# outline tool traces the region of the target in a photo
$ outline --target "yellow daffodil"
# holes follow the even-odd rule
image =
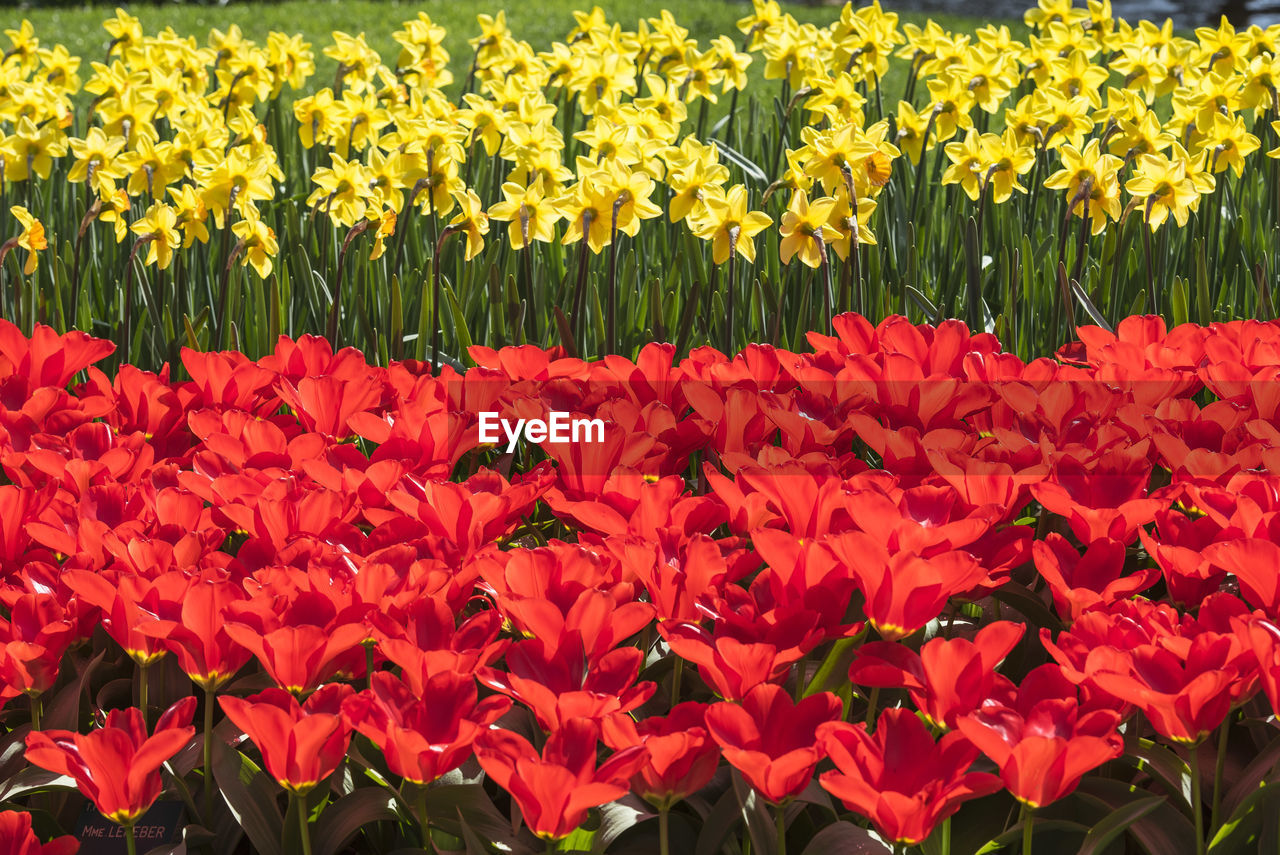
[[[1091,139],[1082,151],[1067,143],[1058,150],[1063,168],[1048,177],[1043,184],[1047,188],[1064,190],[1071,214],[1082,216],[1089,212],[1091,234],[1097,235],[1105,228],[1107,220],[1119,220],[1121,213],[1120,189],[1118,175],[1123,160],[1113,155],[1102,153],[1099,139]]]
[[[250,206],[242,219],[233,224],[232,229],[233,233],[239,240],[241,248],[241,264],[251,266],[262,280],[270,275],[273,265],[272,259],[278,254],[278,244],[274,231],[263,222],[256,208]]]
[[[466,236],[465,260],[469,261],[475,257],[484,246],[483,236],[489,232],[489,220],[476,193],[469,189],[463,194],[459,194],[457,200],[460,211],[449,221],[449,227],[461,232]]]
[[[750,263],[755,261],[755,250],[754,237],[772,223],[772,218],[760,211],[749,211],[746,188],[742,185],[734,185],[724,192],[711,193],[705,198],[704,212],[701,216],[690,219],[690,225],[696,236],[712,242],[712,256],[715,264],[724,264],[735,251]]]
[[[143,217],[131,225],[131,230],[140,237],[148,238],[146,264],[156,264],[160,270],[167,269],[172,261],[174,251],[182,244],[182,237],[177,228],[177,213],[172,207],[160,201],[152,204]]]
[[[317,208],[324,213],[340,228],[348,228],[364,217],[370,193],[371,174],[363,164],[355,160],[349,161],[334,153],[331,167],[317,169],[312,179],[317,188],[307,199],[308,206]]]
[[[1138,201],[1140,211],[1153,232],[1172,214],[1179,226],[1185,225],[1194,204],[1198,202],[1199,194],[1195,184],[1187,174],[1187,161],[1181,157],[1170,158],[1160,154],[1144,154],[1137,158],[1135,176],[1126,182],[1125,190]]]
[[[546,196],[540,181],[526,187],[514,182],[507,182],[502,185],[504,200],[493,205],[488,212],[491,219],[508,223],[508,235],[513,249],[524,249],[532,241],[551,242],[554,238],[554,227],[560,216],[551,202]]]
[[[43,224],[30,213],[24,206],[11,206],[10,211],[11,215],[17,220],[21,228],[20,234],[15,239],[16,245],[26,251],[26,261],[23,268],[24,275],[31,275],[38,267],[38,253],[47,249],[47,240]]]
[[[810,202],[804,190],[798,190],[793,193],[787,211],[783,213],[779,231],[782,238],[779,247],[780,260],[785,264],[789,264],[792,258],[798,256],[805,265],[816,269],[823,261],[823,246],[831,244],[844,235],[828,223],[836,207],[836,199],[829,197],[818,198]]]

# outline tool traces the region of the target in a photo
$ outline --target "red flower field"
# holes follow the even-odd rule
[[[314,337],[282,339],[269,357],[182,351],[182,380],[125,366],[112,378],[93,366],[113,344],[39,326],[30,339],[0,320],[0,602],[0,693],[7,732],[0,746],[0,839],[12,852],[65,854],[86,799],[128,836],[158,797],[182,805],[177,845],[223,852],[537,851],[752,853],[1055,851],[1274,852],[1280,832],[1280,546],[1280,324],[1247,321],[1167,329],[1158,318],[1128,318],[1115,333],[1088,326],[1054,358],[1025,363],[955,320],[936,328],[843,315],[802,354],[755,345],[731,358],[705,346],[676,364],[669,344],[590,362],[531,347],[472,348],[466,373],[407,360],[382,368]],[[597,440],[481,443],[481,412],[515,423],[559,414],[604,425]]]

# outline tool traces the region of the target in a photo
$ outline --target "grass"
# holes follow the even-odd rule
[[[235,2],[225,6],[123,4],[150,35],[170,26],[180,35],[193,35],[202,41],[212,28],[239,27],[246,37],[263,44],[271,31],[302,34],[315,50],[318,72],[309,89],[332,81],[336,63],[321,54],[335,30],[366,34],[366,40],[388,65],[393,64],[401,48],[391,37],[402,21],[413,19],[421,10],[448,31],[445,43],[458,81],[465,75],[470,48],[466,41],[477,32],[476,15],[504,10],[510,30],[538,50],[546,50],[574,26],[573,12],[597,6],[626,29],[634,29],[640,18],[657,17],[664,8],[704,46],[717,35],[737,35],[736,21],[750,12],[750,4],[720,0],[543,0],[532,3],[460,3],[449,0],[419,0],[415,2],[365,0],[287,0],[273,3]],[[71,54],[83,57],[82,75],[89,71],[88,62],[102,59],[110,39],[102,28],[102,21],[113,15],[110,4],[65,8],[30,8],[0,17],[7,28],[28,19],[43,42],[62,43]],[[952,15],[930,15],[903,13],[900,21],[923,24],[929,17],[951,31],[970,32],[988,21]],[[826,25],[839,15],[839,7],[783,4],[783,8],[801,22]],[[762,59],[758,55],[752,69],[758,74]]]

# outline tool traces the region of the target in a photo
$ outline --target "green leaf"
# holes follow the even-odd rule
[[[478,784],[447,784],[429,788],[427,796],[427,811],[432,825],[458,837],[463,837],[462,828],[463,821],[484,840],[501,845],[504,851],[513,855],[531,855],[532,850],[513,832],[511,823],[497,811],[483,787]]]
[[[1141,798],[1115,809],[1100,822],[1094,825],[1088,833],[1078,855],[1099,855],[1110,842],[1143,817],[1149,814],[1165,802],[1164,796],[1154,795],[1145,798]]]
[[[1170,853],[1186,851],[1187,840],[1194,840],[1194,829],[1189,819],[1162,798],[1149,813],[1138,818],[1128,826],[1127,830],[1133,839],[1150,855],[1166,855]],[[1090,775],[1081,780],[1076,795],[1088,803],[1111,810],[1151,797],[1149,792],[1121,781]]]
[[[937,316],[939,313],[937,306],[930,301],[926,295],[913,286],[907,284],[906,289],[906,293],[927,316],[931,319]]]
[[[337,855],[364,826],[381,821],[396,821],[398,817],[394,809],[395,797],[387,791],[379,787],[362,787],[339,799],[324,809],[315,825],[312,836],[315,843],[314,851],[319,855]]]
[[[716,145],[721,155],[741,169],[748,178],[763,187],[769,185],[769,179],[760,167],[724,142],[716,141]]]
[[[1261,750],[1249,764],[1236,778],[1232,786],[1223,799],[1223,810],[1229,815],[1234,814],[1239,806],[1247,799],[1255,794],[1272,771],[1280,761],[1280,737],[1277,737]]]
[[[219,790],[237,823],[260,855],[281,855],[283,819],[276,802],[278,787],[250,759],[230,745],[215,739],[213,754],[213,774]]]
[[[47,706],[41,725],[42,729],[48,730],[55,729],[73,731],[79,731],[82,696],[91,676],[104,659],[106,651],[102,650],[86,664],[76,666],[77,678],[61,690]]]
[[[34,766],[29,766],[0,785],[0,802],[12,800],[21,796],[28,796],[38,792],[57,790],[69,790],[73,791],[77,789],[74,779]]]
[[[1124,760],[1140,760],[1140,768],[1158,781],[1177,801],[1177,808],[1185,814],[1191,816],[1191,776],[1189,767],[1184,760],[1166,747],[1147,739],[1126,739]]]
[[[988,842],[977,851],[974,855],[983,855],[1001,850],[1005,847],[1021,841],[1025,822],[1019,822]],[[1034,820],[1033,832],[1062,832],[1084,834],[1089,833],[1089,827],[1075,821],[1038,818]]]
[[[801,855],[882,855],[891,851],[881,840],[868,831],[848,821],[840,821],[826,826],[812,838],[808,846],[802,851]]]
[[[639,823],[656,818],[657,815],[647,803],[633,794],[628,794],[616,801],[599,807],[601,823],[596,835],[593,851],[597,853],[604,853],[616,839],[625,832]]]
[[[464,361],[470,363],[469,351],[473,342],[469,332],[461,306],[457,296],[447,280],[442,277],[441,285],[448,302],[452,315],[460,352]]]
[[[1028,588],[1010,580],[994,592],[993,597],[1000,602],[1016,609],[1037,627],[1047,627],[1056,631],[1063,627],[1059,618],[1053,614],[1040,598]]]
[[[1071,280],[1070,285],[1074,295],[1094,323],[1108,332],[1115,332],[1101,312],[1088,296],[1078,282]]]
[[[1170,291],[1171,312],[1175,326],[1187,323],[1189,314],[1189,290],[1186,280],[1175,274]]]
[[[1260,851],[1259,841],[1264,829],[1264,821],[1274,822],[1280,811],[1280,782],[1266,782],[1256,789],[1243,801],[1232,815],[1219,829],[1210,842],[1209,855],[1228,855],[1239,852]]]

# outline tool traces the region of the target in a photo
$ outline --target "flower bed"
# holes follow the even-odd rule
[[[1121,835],[1149,853],[1250,851],[1275,837],[1280,661],[1276,455],[1280,324],[1248,321],[1167,329],[1158,318],[1128,318],[1114,334],[1088,327],[1055,358],[1024,362],[957,321],[934,327],[844,315],[803,354],[753,345],[732,358],[705,347],[676,362],[669,344],[591,363],[533,347],[471,350],[479,368],[433,374],[413,360],[379,368],[318,338],[282,339],[266,358],[183,350],[186,382],[124,366],[113,378],[93,367],[114,345],[38,326],[30,340],[0,320],[0,389],[3,393],[0,673],[8,732],[0,745],[0,841],[69,832],[85,799],[130,835],[158,796],[181,803],[184,846],[229,851],[388,852],[431,844],[441,851],[735,852],[749,840],[753,852],[991,851],[999,845],[1122,852]],[[553,411],[604,422],[599,442],[481,444],[480,413],[526,421]]]

